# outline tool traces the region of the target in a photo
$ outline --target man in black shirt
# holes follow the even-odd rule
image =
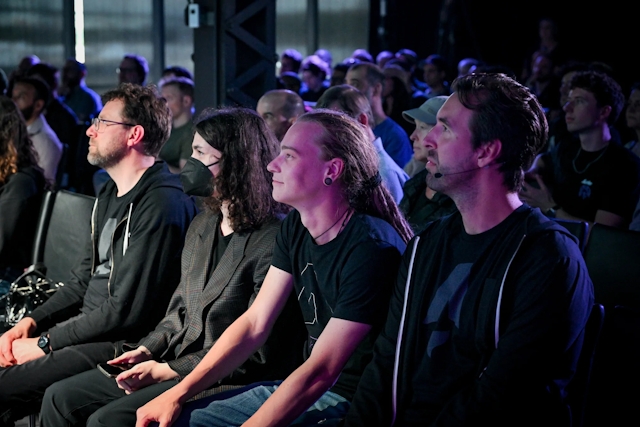
[[[428,186],[453,198],[459,212],[433,222],[410,242],[401,264],[387,320],[374,348],[373,359],[363,374],[346,420],[346,426],[394,425],[399,426],[455,426],[568,425],[568,414],[564,402],[565,388],[575,370],[587,319],[593,303],[593,288],[575,238],[537,210],[523,204],[517,195],[526,170],[547,136],[547,121],[538,100],[525,87],[503,74],[474,74],[457,79],[453,85],[454,92],[437,113],[437,124],[426,136]]]
[[[567,130],[579,136],[579,143],[571,139],[564,139],[550,151],[539,156],[531,172],[532,184],[525,184],[521,192],[521,199],[530,205],[538,207],[548,215],[564,219],[594,222],[616,227],[628,228],[637,202],[640,197],[640,159],[621,145],[613,141],[610,126],[615,123],[624,105],[624,96],[618,83],[606,74],[594,71],[584,71],[576,73],[571,81],[568,101],[564,107]]]
[[[104,94],[105,107],[87,131],[90,140],[88,162],[105,169],[111,178],[98,196],[91,219],[93,235],[87,236],[85,257],[76,264],[64,286],[48,300],[0,337],[0,426],[37,411],[45,389],[54,382],[95,367],[97,363],[112,359],[119,349],[112,343],[119,340],[135,341],[153,329],[163,315],[180,277],[180,257],[187,229],[196,212],[194,201],[183,192],[179,177],[170,173],[164,162],[157,162],[155,158],[169,134],[171,116],[165,100],[157,97],[154,88],[125,84]]]

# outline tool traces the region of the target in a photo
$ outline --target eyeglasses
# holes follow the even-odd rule
[[[118,125],[131,126],[137,126],[134,124],[126,123],[109,120],[103,119],[98,117],[91,119],[91,124],[95,127],[96,131],[100,131],[100,123],[102,122],[106,123],[110,123],[113,125],[120,124]],[[112,125],[105,124],[105,126],[110,126]]]

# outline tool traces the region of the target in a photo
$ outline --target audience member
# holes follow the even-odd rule
[[[625,114],[626,124],[629,129],[633,132],[632,140],[626,143],[625,147],[632,151],[635,155],[640,156],[640,144],[637,142],[640,141],[640,82],[633,84],[627,101]]]
[[[445,96],[450,95],[451,91],[447,79],[447,65],[445,59],[439,55],[435,54],[431,54],[422,63],[423,77],[427,87],[423,92],[427,99],[432,97],[444,95]]]
[[[123,58],[117,71],[120,83],[130,83],[140,85],[145,85],[148,73],[149,73],[149,68],[147,60],[143,56],[135,54],[126,54]]]
[[[165,161],[172,173],[179,173],[191,156],[191,143],[193,139],[192,120],[194,97],[194,85],[193,81],[185,77],[165,77],[158,82],[158,86],[162,97],[166,100],[168,106],[172,114],[172,123],[170,135],[167,141],[162,147],[159,154],[159,158]]]
[[[397,65],[391,65],[388,63],[386,67],[382,69],[385,76],[382,97],[385,114],[402,127],[409,136],[414,129],[403,119],[402,112],[412,107],[413,103],[408,80],[408,73]]]
[[[268,128],[273,132],[277,140],[281,141],[288,130],[299,117],[306,112],[304,102],[300,96],[292,91],[284,89],[276,89],[266,92],[258,101],[256,109],[258,114],[263,118],[266,123]]]
[[[12,91],[13,83],[18,79],[26,76],[26,71],[34,65],[40,62],[40,58],[36,55],[29,55],[22,58],[15,69],[10,72],[8,79],[8,85],[6,93],[10,95]]]
[[[193,75],[189,70],[184,67],[175,65],[164,68],[162,72],[162,78],[175,77],[183,77],[194,81]]]
[[[418,65],[419,62],[417,53],[412,50],[404,48],[397,51],[395,55],[395,60],[399,61],[409,74],[409,78],[410,90],[413,94],[418,93],[422,94],[427,88],[427,86],[423,79],[422,71]],[[426,99],[426,98],[419,101],[415,106],[421,105]]]
[[[37,219],[39,213],[42,194],[45,188],[45,180],[42,170],[37,163],[36,153],[27,132],[26,124],[18,108],[12,100],[0,94],[0,288],[0,311],[5,307],[1,297],[9,291],[10,284],[31,264],[31,257]]]
[[[280,154],[267,167],[273,174],[273,198],[296,209],[287,216],[277,236],[273,261],[254,304],[227,329],[198,366],[177,385],[138,410],[138,425],[145,425],[154,420],[163,424],[173,422],[185,400],[222,378],[256,349],[267,336],[284,303],[292,292],[297,296],[308,333],[304,363],[283,382],[257,384],[241,390],[235,397],[218,396],[207,408],[192,412],[189,425],[239,425],[267,419],[275,425],[289,425],[294,422],[307,425],[341,417],[348,407],[362,370],[368,361],[372,344],[385,313],[390,290],[388,284],[393,278],[410,231],[387,190],[380,184],[377,156],[361,125],[342,113],[328,110],[316,110],[302,115],[289,130],[282,141]],[[181,416],[189,418],[186,405]]]
[[[301,90],[300,95],[303,100],[314,104],[329,86],[326,79],[330,74],[330,69],[326,63],[318,55],[310,55],[304,59],[301,66],[302,74],[302,79],[304,86]]]
[[[289,71],[281,74],[278,80],[278,87],[281,89],[285,89],[290,90],[295,93],[299,95],[301,91],[302,87],[302,81],[298,74],[291,71]]]
[[[580,62],[567,62],[562,68],[559,73],[560,82],[559,93],[559,103],[562,108],[559,114],[554,117],[549,119],[549,133],[548,142],[542,152],[548,151],[552,149],[557,145],[559,141],[577,139],[577,137],[567,130],[567,126],[565,116],[564,105],[568,102],[570,89],[571,80],[576,73],[588,70],[588,64]]]
[[[376,137],[380,137],[385,150],[402,169],[410,159],[412,155],[411,143],[407,134],[401,126],[386,115],[382,102],[382,95],[384,87],[385,76],[381,69],[375,64],[366,62],[361,62],[351,66],[346,77],[348,84],[356,88],[366,96],[371,106],[374,120],[373,125],[373,130]]]
[[[365,95],[352,86],[345,84],[329,88],[321,97],[316,104],[316,108],[324,108],[344,112],[362,125],[370,140],[375,147],[379,160],[379,169],[383,184],[388,189],[396,203],[399,203],[403,194],[403,185],[408,180],[408,175],[395,162],[384,149],[380,138],[375,136],[372,129],[373,117],[370,105]]]
[[[62,70],[62,82],[60,94],[61,100],[74,111],[80,122],[84,124],[90,122],[92,118],[97,117],[102,108],[102,102],[99,95],[87,86],[85,81],[87,74],[87,69],[85,65],[73,58],[68,58],[65,63]]]
[[[49,86],[49,102],[44,111],[44,115],[45,119],[56,135],[61,143],[65,143],[70,147],[70,151],[76,148],[78,139],[78,118],[73,110],[58,99],[57,86],[58,88],[58,70],[53,66],[45,62],[40,62],[32,67],[27,71],[27,75],[41,78]]]
[[[325,62],[330,69],[331,69],[333,65],[332,60],[332,55],[330,51],[326,49],[318,49],[313,53]]]
[[[47,387],[55,382],[78,373],[95,368],[97,364],[111,359],[122,349],[111,341],[124,340],[134,342],[147,334],[163,316],[180,277],[179,262],[187,228],[195,214],[195,204],[183,191],[178,176],[170,174],[164,163],[155,161],[158,151],[168,137],[170,128],[170,112],[164,100],[157,98],[154,89],[130,84],[124,84],[104,95],[105,106],[86,133],[90,138],[89,161],[105,169],[112,178],[98,197],[91,221],[95,232],[86,239],[86,254],[71,272],[69,280],[45,302],[0,337],[0,421],[8,423],[39,410],[39,403]]]
[[[22,77],[15,80],[11,94],[13,100],[21,111],[27,125],[27,129],[38,157],[38,165],[43,169],[45,177],[51,185],[56,183],[57,170],[62,156],[63,146],[59,139],[48,123],[43,114],[49,102],[50,96],[50,90],[48,86],[42,79],[35,77]]]
[[[519,80],[524,83],[530,78],[532,70],[532,65],[538,52],[548,54],[553,64],[553,73],[557,75],[560,69],[569,58],[569,53],[564,44],[560,42],[558,23],[553,19],[549,17],[543,17],[538,22],[538,43],[525,55],[525,59]]]
[[[300,74],[303,57],[301,53],[294,49],[287,49],[281,54],[280,61],[280,75],[287,72],[292,72],[298,74]]]
[[[48,388],[44,396],[40,419],[42,425],[134,426],[138,408],[172,387],[194,369],[225,329],[246,311],[255,301],[271,262],[276,235],[288,207],[272,200],[271,174],[266,169],[267,163],[277,155],[278,143],[255,112],[244,108],[225,108],[217,110],[205,110],[197,119],[193,141],[193,155],[181,175],[187,194],[206,197],[205,210],[198,215],[190,225],[183,252],[181,282],[173,295],[165,318],[131,350],[107,362],[114,366],[133,366],[112,379],[95,369],[59,382]],[[300,364],[304,327],[294,328],[300,321],[295,298],[291,294],[287,307],[266,342],[243,363],[206,393],[211,394],[262,380],[276,380],[287,375]]]
[[[413,124],[415,128],[410,137],[413,142],[414,154],[412,160],[421,165],[421,169],[404,184],[403,191],[403,196],[399,205],[402,212],[416,234],[422,231],[429,222],[457,211],[456,205],[450,197],[427,186],[427,176],[429,172],[425,167],[430,152],[425,146],[424,139],[437,123],[436,117],[437,113],[448,97],[444,96],[439,96],[427,100],[420,108],[404,111],[404,117],[406,121]]]
[[[525,85],[534,93],[545,110],[547,117],[551,120],[558,116],[561,109],[559,95],[560,85],[560,81],[554,71],[554,65],[549,54],[538,52],[533,62],[531,75]]]
[[[562,141],[549,152],[539,156],[530,174],[531,183],[525,183],[520,195],[526,203],[538,207],[548,215],[560,218],[600,223],[611,226],[627,228],[640,195],[640,159],[619,144],[612,142],[610,127],[617,119],[624,105],[624,96],[618,83],[606,74],[593,71],[583,71],[576,74],[571,81],[568,101],[564,106],[567,129],[578,136],[579,144],[572,141]]]
[[[354,64],[360,62],[360,61],[354,58],[346,58],[344,61],[335,65],[332,70],[330,80],[329,87],[339,85],[346,84],[346,75],[349,68]]]
[[[459,212],[431,223],[409,244],[400,268],[386,323],[375,345],[373,359],[364,372],[345,423],[346,427],[381,425],[549,426],[571,425],[565,401],[566,387],[576,370],[587,321],[594,301],[592,285],[576,239],[566,230],[517,198],[523,175],[547,135],[547,122],[541,107],[529,90],[507,76],[473,74],[454,81],[454,93],[437,113],[437,125],[426,135],[425,146],[429,151],[427,184],[454,199]]]
[[[395,54],[393,52],[386,50],[384,50],[379,53],[376,57],[375,63],[381,68],[384,68],[386,62],[394,58],[395,58]]]
[[[462,77],[470,74],[474,72],[476,67],[482,64],[482,62],[475,58],[468,57],[460,60],[457,65],[457,77]]]
[[[374,63],[374,61],[373,57],[367,50],[362,48],[359,48],[354,50],[351,56],[351,58],[352,58],[356,59],[362,62]]]

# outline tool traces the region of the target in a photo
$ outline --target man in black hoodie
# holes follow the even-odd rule
[[[92,236],[87,236],[87,255],[77,263],[65,285],[48,300],[0,337],[0,426],[39,410],[39,401],[49,385],[61,379],[96,367],[96,363],[108,361],[123,350],[115,342],[124,340],[134,342],[151,331],[163,316],[171,296],[180,279],[180,257],[187,229],[196,212],[194,202],[184,193],[178,176],[171,174],[164,162],[156,161],[156,156],[170,133],[171,115],[165,100],[158,97],[154,88],[123,84],[103,96],[104,108],[86,132],[90,139],[88,162],[106,170],[111,178],[97,197],[91,219]]]
[[[475,74],[456,79],[453,93],[437,113],[437,123],[424,139],[427,152],[428,186],[453,198],[459,212],[431,223],[409,243],[400,267],[385,327],[376,342],[373,358],[362,376],[345,422],[347,426],[480,426],[547,426],[570,425],[570,415],[565,403],[566,387],[575,371],[586,325],[593,303],[593,287],[575,239],[552,220],[520,201],[518,194],[524,175],[547,136],[547,124],[541,105],[526,88],[503,74]]]

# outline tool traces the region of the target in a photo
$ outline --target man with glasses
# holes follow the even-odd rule
[[[180,257],[187,229],[196,212],[194,202],[184,193],[178,176],[170,173],[165,163],[156,159],[158,152],[169,136],[171,115],[165,100],[157,96],[154,88],[130,84],[125,84],[103,95],[104,108],[88,129],[89,145],[88,162],[107,171],[110,177],[97,198],[91,219],[92,229],[92,235],[87,237],[87,252],[71,272],[69,280],[48,300],[0,337],[0,426],[9,425],[15,420],[38,411],[41,399],[47,387],[58,380],[92,369],[123,351],[123,341],[135,342],[152,330],[164,315],[170,298],[180,279]]]

